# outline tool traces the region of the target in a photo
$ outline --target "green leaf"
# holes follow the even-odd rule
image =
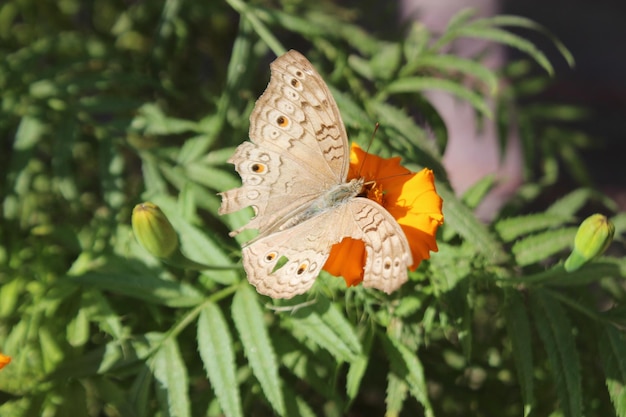
[[[311,408],[303,398],[299,395],[287,384],[284,388],[284,397],[286,401],[286,411],[288,416],[309,417],[314,417],[319,416]]]
[[[416,354],[391,335],[381,334],[380,336],[382,340],[384,348],[389,358],[392,372],[406,383],[409,391],[416,400],[424,407],[426,416],[430,417],[435,416],[428,398],[428,392],[422,364]]]
[[[495,24],[501,26],[511,26],[531,29],[539,32],[550,38],[570,67],[573,67],[575,63],[574,58],[570,51],[565,47],[563,43],[544,27],[533,21],[524,17],[508,15],[497,15],[483,20],[487,21],[491,24]]]
[[[186,175],[188,179],[205,186],[216,191],[221,191],[232,188],[238,187],[241,183],[231,173],[221,168],[216,168],[200,162],[193,162],[186,165],[185,168]]]
[[[13,149],[16,151],[26,151],[32,149],[40,141],[42,136],[45,132],[45,126],[43,122],[36,118],[27,116],[21,118],[15,137],[13,144]]]
[[[626,336],[623,331],[617,329],[611,325],[605,325],[602,330],[602,334],[598,341],[598,347],[602,366],[604,370],[606,386],[617,416],[620,417],[626,417]]]
[[[326,297],[318,296],[315,304],[300,309],[293,313],[289,318],[284,320],[284,324],[288,324],[293,333],[301,335],[329,352],[339,361],[351,362],[357,359],[362,350],[361,344],[352,326],[335,306]]]
[[[589,189],[578,189],[561,198],[552,204],[545,212],[546,214],[559,215],[565,218],[570,218],[586,204],[594,193]]]
[[[570,247],[573,243],[577,228],[568,227],[536,234],[523,239],[515,243],[511,249],[519,265],[524,266],[539,262],[561,251]]]
[[[373,74],[377,79],[388,80],[396,73],[401,60],[402,52],[399,44],[387,43],[383,43],[379,52],[372,57],[369,63],[369,65]]]
[[[274,341],[276,345],[276,350],[282,366],[290,373],[300,380],[306,381],[308,386],[314,391],[324,397],[338,404],[342,403],[342,398],[335,388],[334,384],[329,384],[329,379],[334,377],[337,366],[336,362],[332,356],[326,352],[314,346],[309,350],[309,346],[304,344],[288,333],[282,333],[275,336]]]
[[[560,214],[546,213],[537,213],[528,215],[518,216],[511,218],[501,220],[496,223],[495,228],[502,239],[506,242],[512,241],[523,235],[532,233],[541,230],[558,227],[569,221],[571,219]]]
[[[95,378],[89,382],[93,383],[99,394],[99,398],[103,403],[107,404],[107,408],[113,408],[120,416],[129,417],[137,417],[141,416],[137,412],[133,404],[129,401],[127,388],[119,384],[112,379],[99,378]],[[77,415],[76,413],[66,415]]]
[[[90,335],[89,328],[89,319],[86,307],[80,307],[77,312],[76,316],[73,317],[67,325],[67,341],[74,347],[83,346],[88,340]]]
[[[222,267],[231,266],[233,261],[225,254],[223,245],[221,245],[204,232],[187,222],[177,216],[172,216],[171,220],[180,237],[181,245],[183,253],[191,259],[195,261],[209,266]],[[229,285],[238,281],[240,277],[236,270],[227,270],[222,269],[216,270],[207,269],[202,271],[202,274],[224,285]]]
[[[576,349],[572,326],[559,302],[541,290],[534,290],[530,298],[534,323],[548,356],[561,408],[566,416],[574,417],[583,415],[582,408],[582,397],[580,360]]]
[[[443,206],[443,211],[446,225],[451,227],[459,233],[478,252],[491,261],[497,263],[504,262],[508,257],[500,243],[474,215],[449,189],[447,185],[436,181],[437,191],[444,201]]]
[[[149,135],[169,135],[194,131],[197,129],[197,124],[193,121],[168,117],[162,111],[156,104],[148,103],[142,106],[138,111],[138,115],[133,122],[133,128],[145,130],[145,133]],[[112,109],[119,105],[115,102],[112,106]]]
[[[365,335],[365,342],[363,348],[363,352],[352,362],[350,364],[346,378],[346,394],[347,392],[349,402],[353,401],[359,393],[359,389],[369,363],[370,353],[371,351],[374,334],[372,330],[368,328]]]
[[[552,65],[543,52],[542,52],[531,42],[519,36],[498,28],[489,27],[473,24],[458,29],[457,36],[461,37],[465,37],[486,39],[512,47],[526,53],[532,57],[548,74],[552,75],[554,70]]]
[[[133,405],[134,409],[137,410],[139,416],[145,416],[150,403],[152,399],[150,396],[150,389],[152,385],[153,375],[149,368],[144,366],[138,372],[128,393],[129,400]]]
[[[196,305],[204,300],[204,295],[188,284],[172,281],[157,278],[155,275],[141,275],[130,273],[113,271],[109,273],[92,271],[78,276],[72,276],[68,278],[78,285],[104,290],[153,303],[174,307],[187,307]]]
[[[408,389],[406,381],[392,371],[387,374],[387,382],[385,402],[386,406],[386,416],[398,416],[402,410],[406,398]]]
[[[394,141],[391,145],[394,149],[402,153],[406,162],[413,161],[419,164],[423,167],[427,167],[433,170],[437,178],[442,181],[446,181],[447,177],[447,173],[441,162],[440,153],[436,146],[423,129],[419,127],[413,118],[407,115],[405,111],[383,102],[375,101],[369,104],[379,120],[381,126],[387,134],[388,137],[393,137]]]
[[[187,371],[179,349],[178,344],[174,338],[167,338],[162,344],[160,349],[156,352],[152,364],[154,375],[158,384],[157,389],[161,394],[167,400],[169,415],[179,417],[191,416],[191,411],[188,393],[188,380]]]
[[[465,87],[461,84],[457,82],[445,79],[430,77],[404,77],[391,82],[385,87],[383,91],[388,94],[411,93],[420,93],[428,91],[439,90],[450,93],[468,102],[485,117],[492,118],[492,111],[484,98],[475,92]]]
[[[267,399],[277,413],[281,416],[285,416],[285,402],[283,397],[278,374],[278,366],[275,353],[269,338],[267,327],[263,320],[263,312],[258,303],[256,295],[248,285],[242,285],[235,294],[232,305],[232,316],[243,345],[244,351],[254,374],[258,380]]]
[[[256,9],[241,0],[227,0],[227,3],[241,15],[245,19],[241,19],[241,25],[249,25],[258,37],[260,37],[278,57],[287,51],[285,49],[264,23],[262,22]]]
[[[403,50],[404,56],[408,64],[409,65],[419,58],[427,46],[430,39],[430,33],[424,24],[413,20],[410,26],[409,31],[404,40]]]
[[[498,78],[495,73],[480,63],[475,61],[451,55],[427,55],[419,57],[409,68],[408,64],[403,70],[402,75],[408,75],[409,69],[411,73],[424,68],[439,71],[448,71],[461,73],[466,77],[474,78],[481,82],[487,87],[488,93],[492,95],[496,93],[498,86]]]
[[[526,309],[520,294],[515,289],[507,289],[505,293],[506,295],[506,302],[504,308],[504,312],[506,320],[507,334],[511,340],[512,348],[517,374],[517,380],[520,386],[524,407],[524,417],[529,416],[533,409],[535,402],[534,393],[533,364],[530,323]]]
[[[197,328],[198,349],[210,382],[225,416],[229,417],[242,416],[241,402],[235,374],[236,368],[231,336],[226,322],[219,307],[213,303],[207,303],[200,313]]]
[[[492,175],[487,175],[475,183],[468,189],[463,193],[462,199],[465,204],[470,208],[475,209],[495,185],[496,183],[496,175],[490,174]]]

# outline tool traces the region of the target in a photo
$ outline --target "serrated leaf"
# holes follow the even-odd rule
[[[267,399],[277,413],[281,416],[285,416],[285,404],[280,385],[280,380],[278,374],[278,366],[275,353],[271,343],[266,326],[263,320],[263,312],[258,303],[256,294],[252,291],[248,285],[243,285],[238,290],[233,298],[232,309],[232,316],[243,346],[246,356],[254,374],[258,380]]]
[[[374,122],[367,113],[363,111],[362,107],[357,104],[349,95],[342,92],[329,85],[328,87],[340,110],[342,119],[346,127],[351,127],[361,129],[371,126],[372,128],[374,126]]]
[[[566,218],[571,217],[588,202],[592,195],[592,191],[588,189],[578,189],[559,199],[546,209],[545,213],[548,214],[559,215]]]
[[[332,356],[312,343],[306,343],[310,340],[298,340],[292,335],[286,332],[276,333],[273,339],[276,347],[276,352],[280,360],[282,366],[299,379],[306,380],[308,385],[324,397],[339,403],[341,399],[337,392],[332,385],[327,383],[329,376],[335,372],[337,366],[336,362]]]
[[[407,383],[393,372],[389,372],[387,375],[387,384],[385,401],[386,407],[386,416],[398,416],[403,409],[404,401],[406,400],[408,388]]]
[[[377,54],[373,55],[369,63],[373,74],[378,79],[387,80],[391,78],[396,72],[401,60],[402,52],[399,44],[389,43],[385,43],[381,45],[380,51]]]
[[[150,389],[152,385],[153,375],[149,368],[144,366],[139,370],[127,395],[135,410],[137,410],[139,416],[146,416],[146,410],[148,410],[151,399],[150,394]]]
[[[160,108],[155,103],[145,103],[138,111],[138,115],[133,122],[134,129],[144,129],[147,134],[152,135],[168,135],[182,133],[196,130],[197,126],[196,122],[182,119],[174,118],[166,116]],[[117,97],[113,103],[108,103],[100,98],[98,102],[88,103],[94,106],[115,109],[119,108],[119,101]]]
[[[227,189],[239,187],[240,183],[232,173],[220,168],[213,167],[200,162],[194,162],[186,165],[185,170],[188,179],[205,186],[216,191],[222,191]]]
[[[408,34],[405,36],[403,48],[404,56],[409,65],[414,61],[422,54],[428,43],[431,35],[425,25],[417,21],[413,20],[411,23]]]
[[[390,335],[381,335],[383,346],[390,360],[390,364],[392,372],[406,383],[409,391],[414,398],[424,407],[426,416],[431,417],[435,416],[428,398],[428,392],[426,382],[422,365],[415,352],[411,351],[398,340]]]
[[[509,257],[504,251],[500,243],[474,215],[449,189],[447,185],[436,181],[437,191],[444,201],[443,210],[446,224],[454,229],[470,244],[480,253],[492,262],[497,263],[503,262]]]
[[[288,386],[284,386],[284,397],[286,401],[286,410],[288,416],[309,417],[316,417],[317,415],[311,408],[304,399]]]
[[[411,93],[419,93],[436,90],[444,91],[452,94],[466,101],[470,104],[484,116],[490,118],[492,117],[492,111],[489,107],[485,99],[475,92],[469,89],[457,82],[445,79],[430,77],[425,77],[404,77],[391,82],[385,87],[384,91],[388,94]]]
[[[513,355],[517,373],[517,380],[520,386],[524,407],[524,417],[529,416],[533,409],[535,402],[534,394],[533,363],[530,324],[527,312],[524,304],[519,293],[513,289],[506,289],[506,302],[504,308],[504,312],[506,320],[507,333],[511,341]]]
[[[472,60],[452,55],[427,55],[421,57],[413,63],[410,68],[412,72],[416,71],[422,68],[430,68],[439,71],[450,71],[459,72],[466,76],[473,77],[477,79],[487,87],[489,94],[495,94],[498,86],[498,78],[495,73],[480,63]]]
[[[187,307],[196,305],[204,300],[204,295],[194,288],[187,284],[179,282],[160,279],[153,275],[141,275],[122,272],[114,272],[106,273],[93,271],[77,276],[72,276],[68,278],[73,282],[79,285],[104,290],[153,303],[174,307]]]
[[[311,341],[329,352],[339,361],[351,362],[356,359],[362,350],[359,340],[352,326],[332,303],[326,298],[319,296],[315,304],[298,310],[290,316],[286,323],[289,323],[293,332],[303,334]]]
[[[396,145],[402,143],[402,147],[412,154],[405,155],[405,164],[408,158],[414,159],[418,163],[433,170],[436,177],[441,181],[447,181],[447,173],[441,162],[439,150],[437,150],[436,145],[423,129],[416,124],[414,119],[406,114],[406,112],[387,103],[375,101],[376,102],[370,102],[368,107],[374,111],[382,127],[387,131],[389,136],[394,138],[395,149],[404,150]]]
[[[349,401],[353,401],[356,397],[358,395],[361,382],[369,363],[369,356],[362,354],[358,356],[350,363],[347,375],[346,376],[346,391]]]
[[[572,326],[559,302],[543,291],[537,289],[530,294],[531,308],[535,326],[546,350],[561,408],[565,416],[577,417],[582,415],[582,397],[580,360],[576,349]]]
[[[566,48],[560,40],[542,26],[535,22],[527,18],[519,16],[509,15],[498,15],[485,19],[489,24],[495,24],[501,26],[513,26],[531,29],[539,32],[550,38],[570,67],[574,67],[574,58],[570,51]]]
[[[488,193],[494,186],[496,182],[496,175],[490,174],[492,175],[487,175],[475,183],[468,189],[463,193],[462,199],[465,204],[470,208],[475,209],[485,197]]]
[[[103,403],[112,408],[121,416],[128,417],[140,417],[132,402],[129,401],[127,388],[119,386],[113,379],[99,378],[95,378],[91,381],[96,388],[100,398]],[[66,415],[78,415],[74,413]]]
[[[556,230],[552,230],[527,237],[515,243],[512,248],[512,251],[515,256],[518,265],[523,266],[529,265],[544,260],[553,255],[565,249],[569,248],[573,243],[577,228],[563,228]]]
[[[346,392],[350,403],[357,397],[362,380],[369,363],[370,354],[374,334],[371,329],[367,329],[364,337],[365,341],[363,348],[363,352],[350,364],[346,378]]]
[[[186,166],[199,160],[206,155],[207,150],[212,144],[217,137],[213,135],[202,134],[189,138],[185,141],[178,154],[176,162],[180,166]]]
[[[512,47],[528,54],[550,75],[554,74],[554,70],[552,65],[543,52],[542,52],[531,42],[519,36],[505,30],[499,28],[489,27],[475,24],[471,24],[458,29],[457,36],[475,38],[486,39]]]
[[[152,365],[155,377],[158,382],[157,390],[167,401],[169,415],[179,417],[184,417],[191,416],[191,410],[188,392],[188,380],[187,371],[176,340],[170,337],[163,342],[159,350],[155,354]]]
[[[198,349],[207,374],[224,415],[228,417],[242,416],[241,402],[238,385],[236,379],[236,368],[231,336],[226,322],[219,307],[213,303],[207,303],[200,313],[197,328]]]
[[[598,345],[601,362],[604,370],[606,386],[617,416],[620,417],[626,417],[626,335],[611,325],[605,325],[603,329],[602,334],[598,341]]]
[[[506,242],[510,242],[523,235],[532,233],[537,231],[560,226],[569,221],[571,217],[566,217],[560,214],[542,213],[533,214],[514,217],[501,220],[496,223],[495,228],[502,239]]]
[[[172,223],[179,235],[183,253],[190,259],[210,266],[223,267],[232,265],[232,261],[226,254],[222,245],[217,242],[208,234],[202,231],[198,228],[175,216],[171,217]],[[236,270],[220,269],[213,270],[207,269],[201,273],[224,285],[229,285],[239,281],[239,276]]]

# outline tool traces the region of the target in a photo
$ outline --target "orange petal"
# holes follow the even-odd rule
[[[6,365],[10,363],[12,358],[10,356],[0,353],[0,369],[4,368]]]
[[[332,275],[343,277],[347,286],[353,286],[359,284],[363,279],[364,270],[363,269],[366,259],[366,254],[364,244],[361,240],[357,240],[347,237],[340,242],[334,245],[331,249],[330,255],[325,264],[323,269]]]

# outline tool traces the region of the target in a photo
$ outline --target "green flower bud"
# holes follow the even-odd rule
[[[572,252],[565,262],[564,267],[566,271],[571,272],[577,270],[586,263],[602,254],[608,247],[612,241],[615,229],[614,225],[610,221],[606,216],[599,214],[593,214],[582,222],[576,234],[574,244],[574,248]]]
[[[171,256],[178,249],[179,243],[177,234],[170,222],[158,206],[149,202],[145,202],[135,206],[132,213],[132,226],[134,234],[139,242],[149,253],[158,258],[165,259]]]

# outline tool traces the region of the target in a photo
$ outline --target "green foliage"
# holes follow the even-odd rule
[[[550,33],[533,22],[509,15],[476,20],[471,11],[461,11],[437,36],[417,22],[379,39],[356,22],[354,11],[329,2],[279,1],[136,2],[7,0],[0,5],[0,133],[6,139],[0,157],[3,222],[0,233],[0,351],[13,359],[0,373],[0,416],[186,416],[499,415],[626,415],[626,365],[624,259],[606,256],[567,274],[561,266],[588,203],[612,213],[616,204],[594,191],[578,153],[589,143],[585,135],[566,126],[584,116],[584,110],[551,104],[524,106],[515,104],[547,86],[545,75],[531,75],[532,61],[550,75],[554,68],[541,50],[509,28]],[[360,287],[346,288],[342,280],[322,274],[311,292],[284,302],[256,295],[239,264],[240,244],[254,235],[245,233],[232,240],[227,233],[248,221],[251,210],[218,217],[219,192],[240,184],[227,160],[247,135],[248,115],[269,77],[269,60],[296,44],[304,52],[324,76],[338,104],[352,140],[367,144],[376,120],[382,124],[370,151],[385,157],[402,154],[405,166],[433,168],[444,203],[445,224],[439,239],[439,252],[423,263],[400,290],[390,296]],[[441,159],[447,144],[447,128],[424,92],[445,91],[474,106],[477,118],[494,117],[503,135],[515,128],[523,140],[527,182],[490,225],[482,223],[472,214],[495,181],[487,177],[460,199],[450,189]],[[134,204],[150,200],[159,206],[172,222],[186,257],[212,267],[201,272],[178,269],[151,257],[133,238],[129,220]],[[455,39],[475,36],[524,51],[530,60],[513,63],[501,72],[488,68],[477,57],[459,57],[448,51]],[[527,211],[560,177],[563,166],[582,186],[539,212]],[[624,241],[626,215],[613,215],[617,241]],[[552,39],[568,64],[574,62],[565,47]]]

